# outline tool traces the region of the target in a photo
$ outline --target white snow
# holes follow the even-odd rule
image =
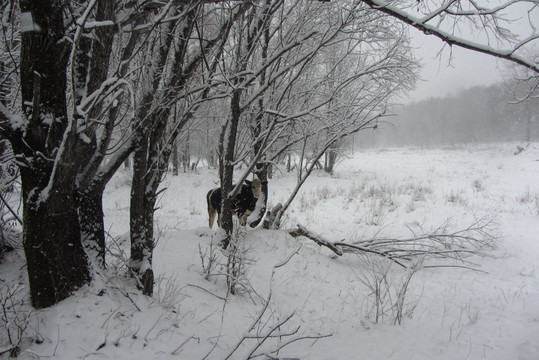
[[[28,122],[27,120],[23,118],[20,114],[15,114],[10,111],[2,104],[0,104],[0,114],[2,119],[4,119],[9,122],[11,128],[15,130],[22,129],[24,130]]]
[[[36,24],[33,20],[32,13],[30,12],[24,12],[20,14],[20,29],[21,33],[34,31],[38,32],[42,31],[38,24]]]
[[[395,326],[390,311],[374,324],[372,293],[365,284],[371,270],[383,260],[374,257],[346,254],[340,257],[304,238],[291,238],[281,231],[250,229],[245,233],[245,246],[250,262],[247,275],[249,292],[227,296],[225,279],[221,277],[204,278],[200,252],[208,254],[213,237],[219,238],[218,230],[207,228],[206,192],[215,186],[217,171],[199,167],[199,172],[167,177],[156,215],[155,233],[159,238],[153,259],[156,282],[155,296],[152,300],[139,294],[131,283],[110,270],[92,284],[58,305],[32,314],[28,336],[38,336],[41,344],[22,341],[20,359],[47,357],[57,359],[225,359],[245,334],[267,334],[276,324],[292,315],[274,334],[284,334],[298,330],[294,337],[332,335],[326,338],[297,341],[273,356],[281,358],[319,359],[519,359],[534,360],[539,358],[539,143],[534,143],[518,155],[514,155],[516,144],[481,145],[431,149],[412,148],[367,150],[355,153],[338,165],[333,176],[318,172],[309,178],[285,217],[285,226],[292,227],[299,223],[332,241],[355,240],[376,236],[409,237],[411,229],[434,229],[448,220],[456,230],[470,225],[476,217],[495,217],[499,239],[496,249],[487,250],[492,257],[471,259],[482,272],[451,268],[423,269],[413,276],[406,297],[406,308],[411,316]],[[119,237],[113,249],[127,248],[130,173],[121,170],[107,187],[105,196],[106,230]],[[26,286],[20,259],[12,253],[0,263],[2,297],[8,286]],[[282,171],[269,180],[268,206],[284,201],[295,184],[296,174]],[[258,342],[247,338],[229,358],[244,359]],[[272,337],[254,353],[269,351],[287,338]],[[259,325],[251,328],[271,290],[271,301]],[[406,271],[392,266],[389,281],[397,285]],[[0,350],[7,347],[5,331],[0,330]],[[215,254],[222,259],[221,251],[214,249]],[[273,268],[289,259],[285,265]]]

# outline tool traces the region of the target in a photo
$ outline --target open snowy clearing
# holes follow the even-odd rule
[[[157,284],[154,299],[147,299],[119,277],[125,270],[115,256],[121,257],[127,243],[129,204],[129,171],[121,172],[110,182],[104,197],[107,229],[118,240],[111,242],[110,271],[72,297],[51,308],[32,313],[26,305],[13,308],[20,314],[9,326],[28,324],[20,358],[89,359],[227,359],[243,359],[260,354],[258,358],[341,359],[539,359],[539,350],[539,168],[539,144],[535,143],[518,155],[514,155],[515,144],[467,146],[432,150],[415,148],[360,151],[338,165],[335,175],[314,173],[302,189],[286,216],[284,227],[293,227],[298,223],[333,241],[355,241],[377,237],[406,238],[414,233],[430,232],[446,224],[451,231],[468,227],[477,219],[491,219],[496,223],[497,248],[482,250],[491,256],[469,258],[479,272],[461,268],[428,268],[416,272],[409,283],[403,307],[404,317],[401,325],[394,325],[395,311],[391,306],[408,271],[376,255],[345,254],[341,257],[305,238],[293,238],[282,231],[250,229],[243,234],[248,265],[242,293],[227,296],[224,276],[211,276],[206,281],[204,271],[211,253],[224,263],[222,252],[211,246],[218,232],[207,227],[206,192],[217,185],[217,171],[199,167],[199,172],[167,177],[155,219],[159,240],[153,257]],[[3,288],[24,296],[26,285],[21,258],[11,253],[0,265]],[[278,172],[269,183],[269,206],[286,200],[295,183],[295,175]],[[387,285],[378,304],[371,288],[377,274],[383,274]],[[9,345],[7,331],[0,331],[0,349]],[[211,275],[218,274],[221,268],[215,263]],[[291,340],[279,353],[271,352]]]

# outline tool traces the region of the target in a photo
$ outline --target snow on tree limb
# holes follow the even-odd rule
[[[461,2],[449,1],[435,10],[422,17],[416,17],[409,12],[404,10],[405,6],[398,7],[395,3],[381,0],[361,0],[372,8],[396,18],[428,35],[432,35],[437,37],[447,44],[457,46],[503,59],[519,64],[536,72],[539,72],[539,64],[533,59],[528,59],[515,53],[523,46],[531,43],[539,38],[531,21],[529,22],[534,30],[533,34],[520,41],[516,42],[510,49],[500,49],[476,42],[465,39],[454,34],[443,30],[439,25],[432,25],[428,22],[436,18],[441,22],[444,16],[453,18],[456,23],[458,17],[482,17],[489,16],[492,20],[493,25],[487,25],[483,23],[481,28],[484,32],[488,29],[493,32],[493,35],[508,42],[514,42],[515,34],[509,32],[498,24],[500,17],[500,11],[508,7],[517,3],[527,3],[527,1],[518,1],[514,0],[491,9],[480,8],[472,1],[469,2],[474,10],[466,10],[462,11],[458,10],[462,6]],[[457,6],[457,11],[450,7],[454,5]]]
[[[28,121],[23,118],[20,114],[15,114],[10,111],[0,102],[0,134],[5,135],[5,134],[18,129],[24,130],[28,122]]]
[[[298,223],[297,228],[286,231],[292,236],[295,237],[303,236],[308,238],[312,240],[320,246],[325,246],[336,254],[342,257],[343,252],[336,246],[330,241],[326,239],[320,235],[313,232],[309,230]]]

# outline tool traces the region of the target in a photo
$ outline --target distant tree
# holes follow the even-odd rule
[[[520,0],[515,1],[485,2],[451,0],[445,1],[438,0],[418,1],[413,0],[399,1],[364,0],[371,8],[389,15],[421,31],[427,35],[439,38],[441,42],[451,47],[456,46],[506,60],[512,65],[515,79],[513,101],[525,101],[530,98],[536,98],[539,84],[539,60],[536,49],[539,38],[536,21],[539,11],[536,1]],[[504,117],[504,124],[498,122],[498,127],[507,129],[508,123],[518,119],[518,115]],[[414,143],[441,143],[433,137],[428,136],[418,140]],[[490,107],[485,108],[485,114],[508,100],[506,98]],[[435,115],[433,104],[427,106],[423,101],[420,106],[429,110]],[[492,134],[493,138],[499,138],[499,135],[494,135],[492,126],[482,129]],[[492,120],[500,117],[499,113],[490,117],[489,124],[493,124]],[[527,129],[532,129],[533,116],[529,116],[530,121]],[[402,123],[400,133],[409,132]],[[478,126],[478,119],[473,119],[473,123]],[[428,131],[429,124],[421,128]],[[411,134],[404,139],[409,139],[415,134]],[[458,136],[458,141],[462,141],[462,136]],[[442,142],[447,141],[447,137],[443,137]],[[417,122],[411,118],[406,121]],[[504,134],[513,138],[509,132]],[[531,137],[532,130],[527,131]],[[398,142],[403,139],[394,139]]]
[[[408,145],[431,146],[464,143],[474,143],[498,141],[518,141],[527,140],[528,132],[531,138],[539,136],[534,132],[538,124],[530,114],[535,114],[539,112],[539,102],[532,98],[525,102],[515,102],[513,95],[515,82],[513,80],[488,86],[478,86],[463,90],[454,95],[441,98],[433,98],[406,105],[395,118],[395,123],[398,128],[397,132],[388,131],[384,134],[385,138],[382,145]]]

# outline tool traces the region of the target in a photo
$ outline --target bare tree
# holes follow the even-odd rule
[[[254,169],[259,176],[266,176],[264,168],[298,144],[311,139],[322,132],[332,133],[330,137],[316,148],[317,162],[327,149],[345,136],[370,126],[382,115],[385,103],[391,94],[412,84],[416,67],[406,51],[405,37],[401,35],[402,29],[388,23],[387,18],[356,1],[339,8],[326,4],[307,2],[284,3],[278,12],[271,10],[274,20],[265,28],[246,26],[247,31],[256,30],[257,42],[254,48],[247,47],[237,58],[251,62],[251,68],[233,68],[242,75],[232,78],[239,81],[234,87],[239,94],[231,105],[231,113],[246,126],[230,128],[232,122],[228,122],[223,135],[228,155],[224,162],[228,167],[225,178],[232,184],[231,176],[234,165],[246,160],[249,165],[240,178],[240,182]],[[333,63],[327,61],[328,54],[334,54],[338,48]],[[224,188],[223,194],[234,194],[231,188]],[[237,138],[244,139],[242,144],[230,143]],[[339,67],[350,69],[342,74]],[[258,224],[256,216],[252,219],[252,224]],[[318,24],[314,32],[312,23]],[[225,200],[223,214],[227,211]],[[371,91],[362,92],[370,86]],[[238,135],[243,131],[248,136]],[[307,177],[302,177],[301,186]]]
[[[297,81],[285,87],[272,113],[279,118],[280,123],[286,124],[288,132],[292,134],[273,155],[274,160],[284,152],[296,148],[299,159],[297,185],[284,205],[276,216],[273,227],[278,227],[281,218],[308,177],[317,166],[322,156],[337,143],[348,136],[362,130],[376,128],[379,120],[387,115],[387,107],[392,95],[405,90],[414,84],[417,66],[410,54],[402,27],[384,16],[363,6],[359,1],[355,7],[350,7],[347,19],[331,41],[324,46],[311,60],[307,70],[297,75]],[[333,14],[329,13],[325,16],[330,20]]]

